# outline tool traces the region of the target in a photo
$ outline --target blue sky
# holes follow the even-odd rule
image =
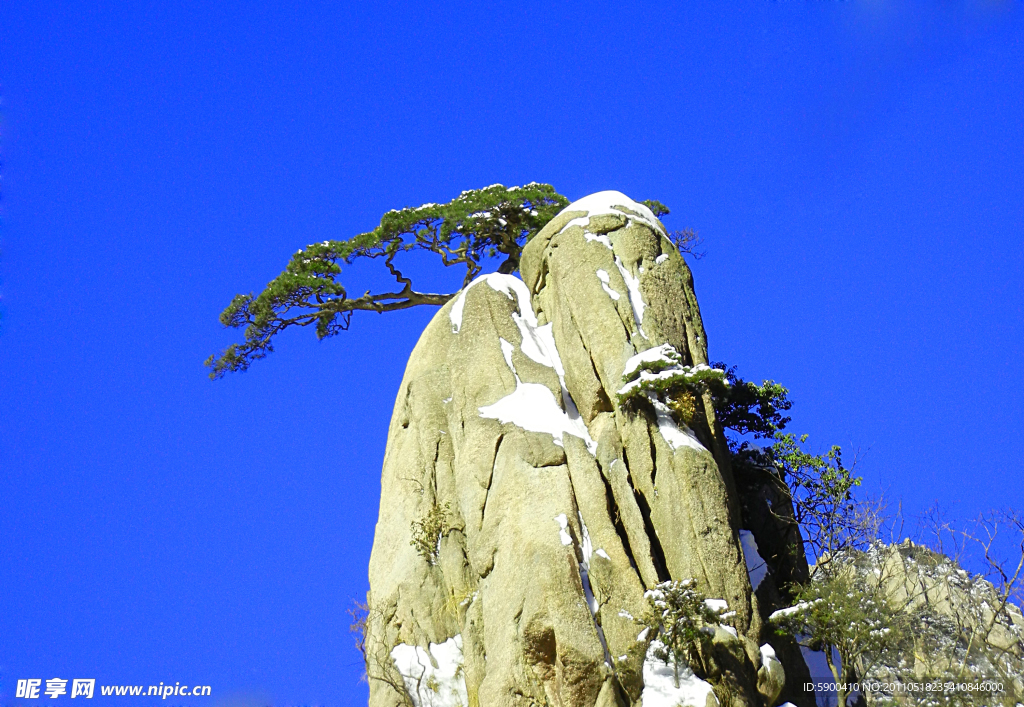
[[[99,684],[211,684],[214,696],[180,705],[365,705],[346,609],[365,593],[387,426],[406,358],[432,310],[357,317],[351,331],[319,344],[308,331],[282,336],[277,352],[245,374],[210,382],[201,361],[235,339],[216,319],[235,293],[261,289],[305,243],[368,231],[387,209],[449,200],[466,188],[544,180],[572,199],[607,188],[670,205],[669,228],[697,228],[709,252],[693,269],[713,358],[735,364],[747,378],[774,378],[791,388],[794,431],[806,431],[817,450],[834,443],[862,451],[865,485],[918,514],[935,500],[963,516],[1024,501],[1018,454],[1024,396],[1024,6],[1019,2],[752,2],[679,9],[676,4],[441,4],[40,3],[11,0],[0,5],[3,161],[0,381],[0,704],[11,704],[17,678],[96,678]],[[374,283],[374,272],[354,267],[351,281]]]

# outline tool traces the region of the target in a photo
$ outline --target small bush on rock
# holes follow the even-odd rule
[[[409,543],[417,549],[418,554],[426,560],[429,565],[435,565],[439,556],[441,539],[450,533],[452,529],[448,521],[448,516],[451,504],[447,503],[442,507],[434,506],[423,519],[412,522],[412,539]]]
[[[679,687],[679,667],[686,666],[696,668],[707,675],[707,669],[702,656],[702,650],[708,647],[714,634],[714,627],[733,615],[722,600],[708,600],[696,587],[696,582],[693,578],[680,581],[665,581],[645,593],[648,606],[641,620],[645,627],[646,638],[655,639],[659,642],[652,651],[655,657],[672,665],[675,687]]]

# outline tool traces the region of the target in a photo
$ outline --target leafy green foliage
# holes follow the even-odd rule
[[[444,266],[465,266],[464,286],[480,272],[483,258],[506,256],[497,271],[511,274],[517,269],[522,246],[569,202],[548,184],[531,183],[525,186],[506,188],[500,185],[465,192],[447,204],[431,204],[387,212],[376,229],[344,241],[330,240],[308,246],[294,254],[283,273],[269,283],[261,295],[237,295],[219,318],[225,326],[244,329],[244,343],[230,345],[220,356],[212,356],[206,361],[212,379],[233,371],[244,371],[255,361],[273,351],[273,337],[290,326],[314,326],[320,340],[347,329],[354,310],[386,312],[423,304],[442,305],[456,293],[439,294],[414,292],[411,281],[393,263],[398,254],[420,249],[437,254]],[[342,262],[350,264],[359,258],[382,259],[400,287],[397,291],[351,297],[339,279]]]
[[[791,433],[775,432],[772,446],[762,449],[744,443],[733,448],[732,461],[734,467],[772,475],[785,485],[791,497],[793,513],[792,519],[782,518],[788,522],[794,521],[799,525],[808,556],[815,561],[814,572],[827,571],[833,558],[843,550],[863,547],[873,539],[871,508],[854,497],[853,490],[861,484],[861,478],[843,464],[841,447],[835,445],[823,454],[814,454],[803,449],[809,435],[802,435],[799,439]]]
[[[697,590],[695,579],[686,579],[679,581],[665,581],[644,593],[648,606],[640,622],[648,629],[648,638],[657,640],[658,644],[652,644],[652,652],[655,657],[673,666],[675,685],[679,687],[679,666],[698,667],[706,674],[701,648],[710,645],[714,627],[732,615],[726,611],[722,601],[722,608],[712,608],[701,591]]]
[[[294,254],[285,269],[258,296],[252,293],[236,295],[219,317],[226,327],[243,329],[244,340],[205,360],[213,380],[233,371],[246,371],[252,363],[272,353],[275,337],[290,326],[313,327],[321,340],[348,329],[354,311],[388,312],[420,305],[441,306],[458,292],[430,293],[414,291],[411,280],[395,266],[396,255],[413,251],[426,251],[439,256],[442,266],[464,266],[463,287],[479,274],[486,259],[504,257],[496,271],[507,274],[517,272],[523,246],[570,202],[549,184],[532,183],[519,187],[493,186],[467,191],[446,204],[430,204],[386,212],[377,228],[346,240],[329,240],[310,245]],[[351,264],[358,259],[381,259],[399,286],[394,291],[351,296],[340,280],[342,263]],[[692,249],[699,240],[691,229],[671,235],[680,252],[701,256]],[[642,201],[659,217],[670,213],[668,208],[656,200]]]
[[[648,207],[656,217],[660,219],[661,217],[669,214],[670,212],[669,208],[657,200],[646,200],[638,202]]]
[[[697,398],[713,383],[725,385],[725,371],[711,368],[706,365],[689,366],[683,363],[683,358],[671,345],[665,344],[656,349],[643,353],[649,358],[640,361],[625,371],[622,380],[624,384],[617,394],[617,401],[626,411],[656,406],[660,400],[666,405],[678,421],[689,426],[697,414]]]
[[[683,392],[692,392],[701,393],[710,382],[722,382],[725,372],[704,365],[692,366],[681,366],[663,369],[655,375],[644,375],[644,371],[638,371],[629,376],[625,376],[623,380],[625,384],[616,397],[622,406],[636,405],[648,399],[650,395],[660,395],[674,397]]]
[[[783,429],[792,419],[782,414],[792,408],[792,402],[788,399],[789,390],[771,380],[765,380],[759,385],[743,380],[736,375],[734,367],[727,368],[724,363],[716,362],[711,364],[715,369],[725,369],[725,385],[719,386],[713,389],[715,413],[718,420],[724,427],[740,434],[750,434],[757,438],[771,438]]]
[[[795,517],[803,530],[819,569],[824,569],[832,557],[842,550],[863,545],[870,540],[870,528],[865,528],[864,517],[851,491],[861,485],[861,477],[854,476],[851,469],[843,466],[841,448],[835,444],[824,454],[811,454],[800,448],[799,444],[804,444],[809,436],[802,434],[798,444],[794,434],[778,432],[770,452],[774,464],[789,487],[793,498]]]
[[[844,466],[841,447],[834,445],[820,455],[805,450],[807,435],[799,436],[783,431],[792,419],[784,414],[792,408],[788,389],[772,380],[765,380],[759,385],[742,379],[736,375],[735,368],[728,368],[725,373],[727,385],[713,385],[712,392],[716,416],[724,428],[738,435],[749,435],[756,439],[772,439],[770,447],[760,448],[730,436],[728,441],[734,467],[757,473],[771,474],[787,488],[793,504],[793,519],[801,529],[807,552],[816,562],[815,571],[824,570],[832,556],[843,549],[861,547],[872,539],[867,506],[854,499],[853,490],[861,484],[861,478],[854,475],[852,469]],[[714,363],[718,367],[725,368],[724,364]],[[779,517],[786,523],[792,520]]]
[[[771,620],[781,631],[794,635],[802,645],[822,650],[837,684],[856,681],[855,667],[866,673],[865,661],[900,645],[908,628],[907,616],[893,605],[879,584],[855,580],[850,572],[823,575],[808,583],[797,595],[797,602],[793,607],[773,613]],[[837,704],[845,704],[846,693],[840,692]],[[834,662],[834,653],[838,653],[839,663]]]

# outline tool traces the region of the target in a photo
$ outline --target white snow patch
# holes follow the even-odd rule
[[[463,671],[462,634],[455,636],[440,644],[430,643],[429,650],[421,647],[400,644],[391,651],[391,656],[397,669],[402,676],[405,687],[415,707],[459,707],[468,705],[468,696]]]
[[[778,660],[774,649],[771,645],[766,643],[760,646],[760,650],[762,666],[768,675],[776,678],[784,683],[785,681],[785,671],[781,661]]]
[[[653,656],[654,651],[663,645],[659,642],[654,640],[649,648],[643,666],[643,675],[644,687],[641,698],[644,707],[706,707],[710,695],[712,704],[719,704],[710,684],[696,677],[690,668],[684,665],[679,666],[679,684],[676,688],[672,665]]]
[[[726,600],[720,599],[715,599],[705,599],[704,602],[705,606],[712,611],[720,614],[728,610],[728,605]]]
[[[591,217],[607,214],[617,214],[642,223],[653,229],[667,235],[665,229],[647,206],[636,202],[620,192],[616,191],[602,191],[582,198],[565,207],[564,212],[579,211],[587,212],[586,216],[572,219],[562,230],[574,225],[588,226]],[[625,207],[634,213],[625,212],[616,207]]]
[[[737,629],[731,626],[725,625],[719,625],[723,630],[737,638],[738,638],[738,634]]]
[[[605,559],[610,561],[610,557],[605,551],[603,548],[600,548],[596,550],[595,554]]]
[[[641,352],[628,359],[625,365],[623,373],[623,378],[628,377],[637,371],[643,364],[647,363],[662,362],[673,365],[679,365],[682,361],[682,357],[672,345],[667,343]],[[598,270],[599,277],[604,271]]]
[[[648,338],[642,328],[643,319],[645,307],[639,288],[639,278],[631,275],[618,256],[615,256],[615,263],[620,272],[627,287],[630,303],[632,308],[639,332],[645,339]]]
[[[638,635],[636,641],[639,642],[646,640],[648,634],[651,628],[647,627],[642,630]]]
[[[585,230],[584,235],[586,242],[598,242],[606,246],[610,250],[614,249],[608,235],[598,235]],[[581,219],[575,219],[568,225],[571,225],[577,222],[581,221]],[[589,219],[587,219],[588,223]]]
[[[697,364],[696,366],[688,367],[680,367],[670,368],[655,372],[644,370],[640,371],[639,376],[622,387],[618,392],[619,395],[625,395],[635,388],[639,387],[651,381],[664,380],[668,380],[682,376],[689,378],[702,371],[707,370],[722,370],[720,369],[713,369],[706,364]],[[632,357],[631,361],[637,357]]]
[[[761,582],[767,574],[767,566],[763,558],[759,555],[757,543],[750,531],[746,530],[740,530],[740,540],[748,571],[748,575],[751,583],[752,589],[756,590]]]
[[[582,563],[585,569],[589,570],[591,560],[593,553],[593,548],[587,527],[582,517],[582,513],[578,511],[578,516],[581,526],[583,539],[581,548],[583,556],[583,561]]]
[[[669,256],[668,254],[664,254],[657,256],[655,260],[655,263],[659,265],[668,260]]]
[[[510,370],[515,371],[514,365],[512,361],[512,355],[514,351],[514,345],[503,338],[499,337],[499,341],[503,356]]]
[[[601,282],[602,289],[608,294],[611,299],[616,301],[620,299],[620,294],[609,286],[610,280],[608,273],[602,269],[598,269],[595,274]]]
[[[624,609],[621,609],[618,613],[618,617],[626,618],[632,621],[635,621],[633,615]]]
[[[561,543],[565,546],[572,545],[572,540],[571,536],[568,532],[568,522],[566,514],[563,513],[556,516],[554,520],[558,523],[560,528],[559,532]]]
[[[817,599],[810,602],[799,602],[793,606],[775,611],[769,617],[769,621],[773,621],[783,617],[791,615],[805,610],[823,600]]]
[[[550,434],[556,445],[563,446],[563,434],[567,432],[583,438],[592,454],[596,451],[596,443],[587,436],[580,434],[579,426],[573,424],[556,400],[548,387],[542,384],[524,383],[516,377],[517,387],[515,391],[489,406],[479,407],[480,417],[491,419],[495,419],[502,423],[511,423],[525,430]]]
[[[496,273],[492,273],[478,277],[468,284],[460,293],[454,302],[449,314],[452,325],[452,332],[457,334],[461,330],[466,295],[474,286],[482,282],[487,282],[491,285],[493,289],[501,291],[501,280],[507,276]],[[492,278],[496,280],[495,284],[490,283]],[[511,296],[506,289],[506,294],[508,294],[511,300]]]
[[[460,299],[477,282],[484,280],[494,289],[518,300],[519,313],[511,314],[522,336],[521,350],[528,358],[551,368],[555,371],[559,379],[562,399],[560,406],[548,387],[541,384],[524,383],[520,380],[512,362],[513,345],[501,338],[503,355],[516,380],[516,390],[492,405],[478,408],[483,418],[496,419],[503,423],[510,422],[525,430],[551,434],[556,445],[563,446],[563,434],[568,433],[583,439],[591,454],[596,454],[597,444],[591,437],[565,385],[564,370],[553,336],[552,323],[540,326],[531,304],[529,292],[524,283],[514,276],[493,273],[478,278],[463,290]],[[461,307],[458,323],[461,327]]]
[[[595,596],[589,579],[590,561],[593,555],[593,547],[589,532],[583,518],[582,513],[578,510],[578,516],[581,528],[582,539],[581,544],[582,561],[578,562],[578,567],[587,605],[592,617],[595,629],[603,648],[606,662],[612,666],[611,656],[603,629],[598,622],[597,617],[600,606]],[[560,518],[565,518],[564,513],[555,519],[561,524]]]
[[[668,407],[654,397],[650,396],[651,401],[655,409],[657,425],[662,436],[673,451],[684,446],[703,451],[709,451],[698,441],[691,429],[684,425],[680,427],[673,418]]]

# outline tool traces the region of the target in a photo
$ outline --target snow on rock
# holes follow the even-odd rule
[[[623,216],[646,225],[655,231],[667,235],[665,228],[647,206],[636,202],[620,192],[612,190],[599,192],[582,198],[565,207],[564,211],[568,212],[577,211],[584,211],[588,215],[573,219],[567,223],[563,230],[573,225],[588,226],[591,217],[607,214],[613,214]],[[624,211],[619,207],[624,207],[630,211]]]
[[[685,446],[698,450],[708,451],[697,439],[692,430],[684,425],[680,427],[673,418],[667,405],[652,397],[651,401],[655,409],[657,425],[662,436],[673,451]]]
[[[682,361],[682,357],[672,345],[667,343],[641,352],[628,359],[623,370],[623,377],[625,378],[630,376],[634,373],[644,364],[649,364],[657,362],[662,362],[669,365],[676,366],[680,365]],[[598,271],[599,277],[603,271]]]
[[[608,273],[602,269],[598,269],[595,274],[601,282],[602,288],[609,296],[611,299],[616,301],[620,299],[620,294],[609,286],[610,280]]]
[[[583,537],[581,550],[583,555],[583,566],[588,570],[593,553],[593,548],[588,529],[583,519],[582,513],[578,511],[578,516],[580,523]]]
[[[595,454],[597,445],[590,435],[565,385],[564,369],[554,340],[551,323],[540,326],[533,310],[528,289],[516,276],[493,273],[477,278],[466,287],[453,305],[450,315],[455,334],[461,327],[465,293],[479,282],[484,281],[495,290],[517,300],[519,312],[511,315],[522,336],[521,351],[529,358],[556,371],[561,387],[561,405],[546,385],[521,382],[512,360],[513,345],[502,339],[501,344],[505,360],[516,379],[516,390],[493,404],[479,408],[480,417],[498,420],[503,423],[512,423],[525,430],[550,434],[557,445],[562,446],[564,432],[582,438],[591,454]]]
[[[582,535],[581,550],[583,559],[579,564],[581,579],[588,606],[593,616],[595,617],[600,607],[594,594],[589,580],[590,562],[594,553],[592,542],[581,512],[578,511],[578,516],[580,523]],[[596,626],[603,644],[604,638],[600,626]]]
[[[607,235],[596,235],[585,230],[591,218],[601,215],[612,214],[626,217],[628,221],[635,221],[645,225],[655,232],[667,235],[665,228],[647,206],[634,201],[620,192],[614,191],[604,191],[587,196],[567,206],[564,211],[585,211],[586,215],[572,219],[561,229],[563,231],[573,226],[583,226],[586,240],[599,242],[609,248],[613,247]],[[633,277],[617,255],[615,262],[627,286],[629,297],[639,332],[644,338],[648,338],[642,327],[645,306],[639,290],[639,278]]]
[[[390,653],[398,672],[402,675],[406,690],[415,707],[465,707],[469,702],[463,670],[462,638],[460,633],[441,644],[431,643],[428,649],[399,643]]]
[[[492,405],[480,407],[479,412],[482,418],[495,419],[502,423],[511,423],[527,431],[550,434],[556,445],[563,446],[563,436],[566,432],[583,438],[592,453],[596,452],[596,444],[585,431],[578,428],[583,425],[575,425],[555,399],[549,388],[543,384],[523,383],[516,374],[516,390]]]
[[[766,643],[760,646],[761,664],[759,671],[759,682],[768,692],[765,698],[772,701],[778,697],[785,684],[786,678],[785,670],[774,649],[771,645]]]
[[[668,260],[669,256],[668,254],[662,254],[658,256],[657,256],[655,260],[655,263],[659,265]]]
[[[478,277],[464,287],[454,302],[449,314],[453,333],[458,333],[461,329],[466,296],[470,289],[482,282],[488,282],[490,285],[493,278],[495,283],[491,285],[494,290],[502,291],[502,279],[509,276],[502,275],[497,273],[492,273]]]
[[[559,532],[561,543],[565,546],[572,545],[572,540],[571,536],[568,532],[568,522],[566,514],[560,514],[553,519],[559,524],[560,529]]]
[[[643,675],[644,687],[641,698],[643,707],[705,707],[719,704],[709,683],[695,676],[689,666],[679,666],[679,684],[676,688],[673,669],[670,664],[655,657],[654,651],[664,646],[659,641],[652,641],[643,665]]]
[[[607,235],[600,235],[585,231],[584,235],[586,242],[597,242],[606,246],[609,250],[613,250],[613,247],[609,238]],[[578,219],[574,219],[574,221],[578,221]]]
[[[722,599],[717,599],[711,598],[703,600],[706,607],[712,611],[720,614],[728,610],[728,605],[726,601]]]
[[[578,511],[582,537],[580,548],[583,560],[578,562],[578,568],[586,602],[594,622],[594,626],[604,651],[606,663],[612,665],[611,655],[609,651],[606,638],[602,627],[598,621],[597,616],[600,609],[600,605],[595,596],[589,579],[590,561],[594,554],[592,542],[581,512]],[[560,526],[560,536],[562,544],[567,546],[572,544],[572,539],[568,531],[568,523],[567,514],[558,514],[554,519]],[[603,549],[598,549],[597,554],[609,559]]]
[[[643,330],[642,325],[645,308],[645,304],[639,289],[639,278],[631,275],[618,256],[615,256],[615,263],[623,278],[628,290],[629,298],[639,332],[646,339],[648,338]]]
[[[722,369],[713,369],[706,364],[698,364],[695,366],[678,366],[674,368],[668,368],[657,372],[653,372],[646,370],[641,370],[639,376],[625,385],[617,391],[618,395],[626,395],[635,388],[643,386],[647,383],[659,380],[669,380],[683,376],[687,378],[692,378],[696,374],[702,371],[709,370],[716,370],[720,371]],[[630,361],[637,357],[634,356]]]
[[[747,530],[739,530],[741,544],[746,562],[750,582],[753,590],[757,590],[758,586],[767,574],[767,566],[765,562],[759,554],[757,544],[751,532]]]

